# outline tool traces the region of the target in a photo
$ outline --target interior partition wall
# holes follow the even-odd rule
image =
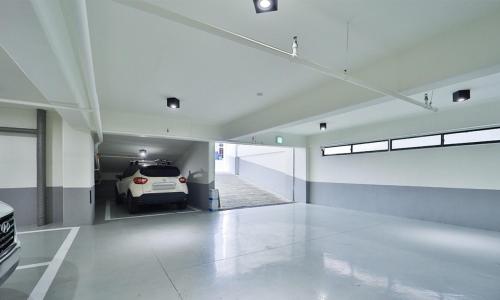
[[[478,106],[462,111],[444,111],[437,114],[416,117],[347,129],[311,137],[309,151],[308,201],[311,203],[445,223],[483,229],[500,230],[500,219],[498,215],[500,208],[500,182],[498,175],[500,168],[500,143],[493,143],[491,136],[498,131],[480,131],[494,126],[485,124],[499,124],[498,110],[482,108]],[[357,153],[352,152],[351,147],[355,144],[389,139],[393,141],[380,151]],[[326,145],[340,146],[347,145],[347,153],[342,153],[344,149],[334,148],[325,157],[320,148]],[[416,138],[435,135],[439,135],[436,141],[425,139],[412,140]],[[488,132],[488,142],[484,139]]]

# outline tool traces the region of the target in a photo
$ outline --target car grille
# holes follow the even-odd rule
[[[0,258],[2,257],[10,251],[14,245],[15,239],[15,235],[14,214],[12,213],[4,217],[0,218]],[[8,231],[7,229],[5,233],[1,230],[8,226]],[[9,224],[9,226],[5,225],[2,224]]]

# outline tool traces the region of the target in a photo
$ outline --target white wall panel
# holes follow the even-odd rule
[[[62,123],[62,138],[63,136],[62,157],[63,183],[64,188],[92,187],[94,184],[94,164],[93,160],[94,156],[94,143],[90,132],[77,130],[73,128],[64,121]]]
[[[0,188],[15,188],[36,187],[37,183],[36,178],[36,137],[28,135],[23,136],[6,134],[0,133]]]

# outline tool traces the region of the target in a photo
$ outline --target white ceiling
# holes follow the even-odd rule
[[[324,83],[327,79],[319,74],[277,58],[142,12],[112,1],[87,0],[98,93],[102,109],[177,117],[213,124],[222,124],[284,100],[290,96]],[[339,70],[343,69],[347,60],[345,53],[345,29],[347,20],[351,20],[349,61],[352,69],[363,68],[379,59],[410,48],[435,35],[500,9],[500,0],[471,1],[467,0],[415,0],[411,1],[389,0],[333,0],[280,1],[279,12],[255,15],[252,0],[219,0],[207,1],[155,0],[150,1],[182,14],[262,41],[286,50],[290,48],[292,35],[299,35],[300,55]],[[162,97],[175,96],[181,99],[181,110],[174,114],[166,109]],[[265,96],[257,97],[256,92],[263,92]]]
[[[139,150],[143,149],[147,150],[147,155],[146,159],[150,160],[161,159],[169,160],[174,162],[181,158],[184,153],[196,142],[158,138],[130,136],[120,135],[104,134],[104,141],[99,147],[101,170],[104,172],[120,172],[124,170],[132,159],[141,159],[138,155]]]
[[[0,46],[0,98],[15,100],[21,100],[37,102],[47,103],[44,97],[28,78],[26,76],[15,62],[11,58],[4,49]]]
[[[336,130],[403,118],[410,116],[414,116],[434,113],[398,100],[392,100],[380,104],[376,104],[352,111],[340,114],[332,115],[281,129],[281,132],[294,134],[305,135],[322,134],[319,130],[319,122],[328,122],[328,131]],[[489,104],[496,104],[500,102],[500,73],[499,73],[447,86],[434,90],[428,91],[429,97],[433,95],[433,105],[439,108],[438,114],[445,111],[459,109],[466,109],[472,106],[483,105],[484,109],[488,109]],[[465,102],[457,103],[452,103],[452,92],[463,89],[471,89],[471,99]],[[425,92],[410,96],[416,99],[423,101]]]

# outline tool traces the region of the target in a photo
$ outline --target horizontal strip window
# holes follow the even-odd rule
[[[442,145],[442,134],[434,135],[416,137],[399,139],[395,139],[391,140],[391,150],[417,149],[422,148],[436,147]]]
[[[386,140],[385,141],[381,141],[365,143],[355,144],[352,145],[352,153],[358,153],[377,152],[388,151],[389,149],[389,142],[390,141]]]
[[[364,153],[392,151],[428,148],[479,144],[500,143],[500,127],[477,129],[434,134],[404,138],[400,138],[389,140],[343,145],[323,147],[322,152],[323,156],[340,155]]]
[[[472,144],[491,143],[500,142],[500,128],[495,128],[493,129],[487,129],[467,131],[454,133],[444,134],[444,146],[453,145],[463,145]]]
[[[323,156],[340,155],[347,154],[351,154],[352,145],[345,145],[341,146],[325,147],[323,149]]]

